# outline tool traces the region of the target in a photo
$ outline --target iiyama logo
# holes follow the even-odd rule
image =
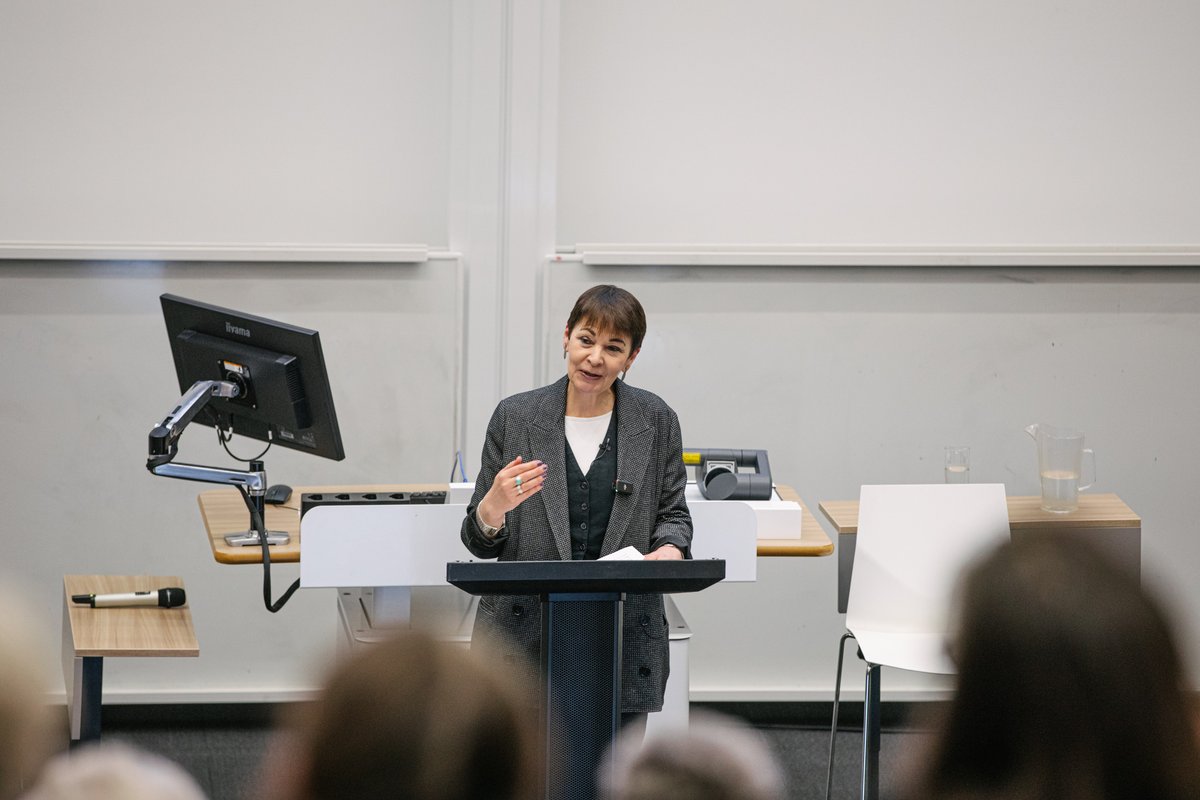
[[[251,337],[251,332],[248,328],[242,327],[226,321],[225,324],[225,332],[248,338]]]

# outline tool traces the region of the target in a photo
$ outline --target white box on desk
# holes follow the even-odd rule
[[[757,545],[759,540],[794,539],[800,536],[802,512],[798,503],[774,498],[762,501],[721,500],[715,501],[704,498],[695,483],[689,483],[684,493],[692,516],[694,532],[691,555],[696,558],[722,558],[726,560],[726,581],[756,581]]]

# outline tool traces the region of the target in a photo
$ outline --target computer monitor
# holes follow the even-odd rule
[[[238,386],[237,397],[212,397],[193,421],[273,444],[339,461],[345,457],[318,332],[170,294],[162,294],[161,303],[181,393],[185,393],[198,381],[226,381]]]

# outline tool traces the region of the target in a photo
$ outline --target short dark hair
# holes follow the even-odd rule
[[[958,687],[923,767],[923,778],[911,797],[1018,797],[1036,800],[1085,796],[1097,800],[1131,797],[1175,798],[1200,797],[1200,754],[1181,662],[1168,618],[1154,597],[1142,588],[1136,568],[1118,562],[1079,535],[1027,536],[1002,546],[968,572],[961,587],[960,620],[950,649],[958,665]]]
[[[635,296],[625,290],[613,285],[597,285],[585,291],[577,300],[567,320],[567,329],[572,331],[579,322],[588,323],[600,329],[629,336],[631,340],[631,352],[639,349],[646,333],[646,317],[642,306]]]

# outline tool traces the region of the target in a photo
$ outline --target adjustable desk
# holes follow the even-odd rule
[[[247,510],[239,492],[231,487],[202,492],[198,499],[215,561],[224,564],[261,564],[260,547],[231,547],[226,544],[223,536],[244,531],[249,527]],[[384,485],[296,487],[286,503],[278,506],[266,505],[265,522],[269,530],[288,532],[291,538],[287,545],[273,546],[271,550],[271,563],[298,563],[300,559],[300,496],[305,493],[376,492],[383,494],[395,492],[446,491],[448,484],[401,484]],[[800,535],[792,538],[758,539],[757,550],[758,557],[821,557],[833,555],[834,544],[791,486],[777,485],[776,490],[781,499],[799,503],[802,519]]]
[[[1042,511],[1039,496],[1011,496],[1007,498],[1010,528],[1014,537],[1074,532],[1084,534],[1116,554],[1121,561],[1140,574],[1141,519],[1115,493],[1080,493],[1079,508],[1073,512],[1062,514]],[[839,536],[838,559],[838,613],[846,612],[852,572],[859,503],[855,501],[821,501],[818,508],[834,526]]]
[[[339,618],[343,634],[338,643],[351,648],[371,643],[386,635],[386,626],[374,622],[409,617],[411,599],[403,589],[347,588],[338,583]],[[223,538],[226,534],[243,532],[248,526],[248,512],[238,490],[225,487],[200,493],[199,503],[215,561],[225,564],[261,564],[261,547],[229,547]],[[291,537],[287,545],[271,547],[272,563],[300,563],[300,497],[307,493],[376,493],[382,495],[398,492],[448,491],[448,484],[405,484],[391,485],[296,487],[286,504],[265,507],[265,522],[269,530],[287,532]],[[795,502],[800,508],[800,535],[787,537],[787,524],[774,526],[769,538],[760,535],[754,542],[754,554],[760,557],[821,557],[833,554],[834,544],[791,487],[775,485],[779,500]],[[674,668],[668,683],[664,719],[685,719],[689,699],[687,653],[690,630],[669,596],[663,598],[670,631],[670,651]],[[755,580],[756,559],[741,549],[741,540],[731,532],[729,537],[708,535],[707,540],[723,546],[738,540],[739,558],[706,554],[704,544],[698,540],[694,549],[695,558],[724,557],[729,565],[729,580]],[[473,603],[468,609],[425,609],[447,614],[443,622],[448,640],[469,643],[475,607]],[[709,510],[726,512],[745,511],[745,504],[733,500],[726,508]],[[318,535],[319,525],[314,521],[310,530],[310,547],[323,540]],[[455,520],[448,537],[457,545],[461,518]],[[449,555],[446,561],[471,558],[463,547],[460,554]],[[424,601],[438,607],[436,598],[425,594]],[[793,510],[783,521],[792,525],[795,518]],[[433,508],[437,506],[410,506],[410,508]]]

